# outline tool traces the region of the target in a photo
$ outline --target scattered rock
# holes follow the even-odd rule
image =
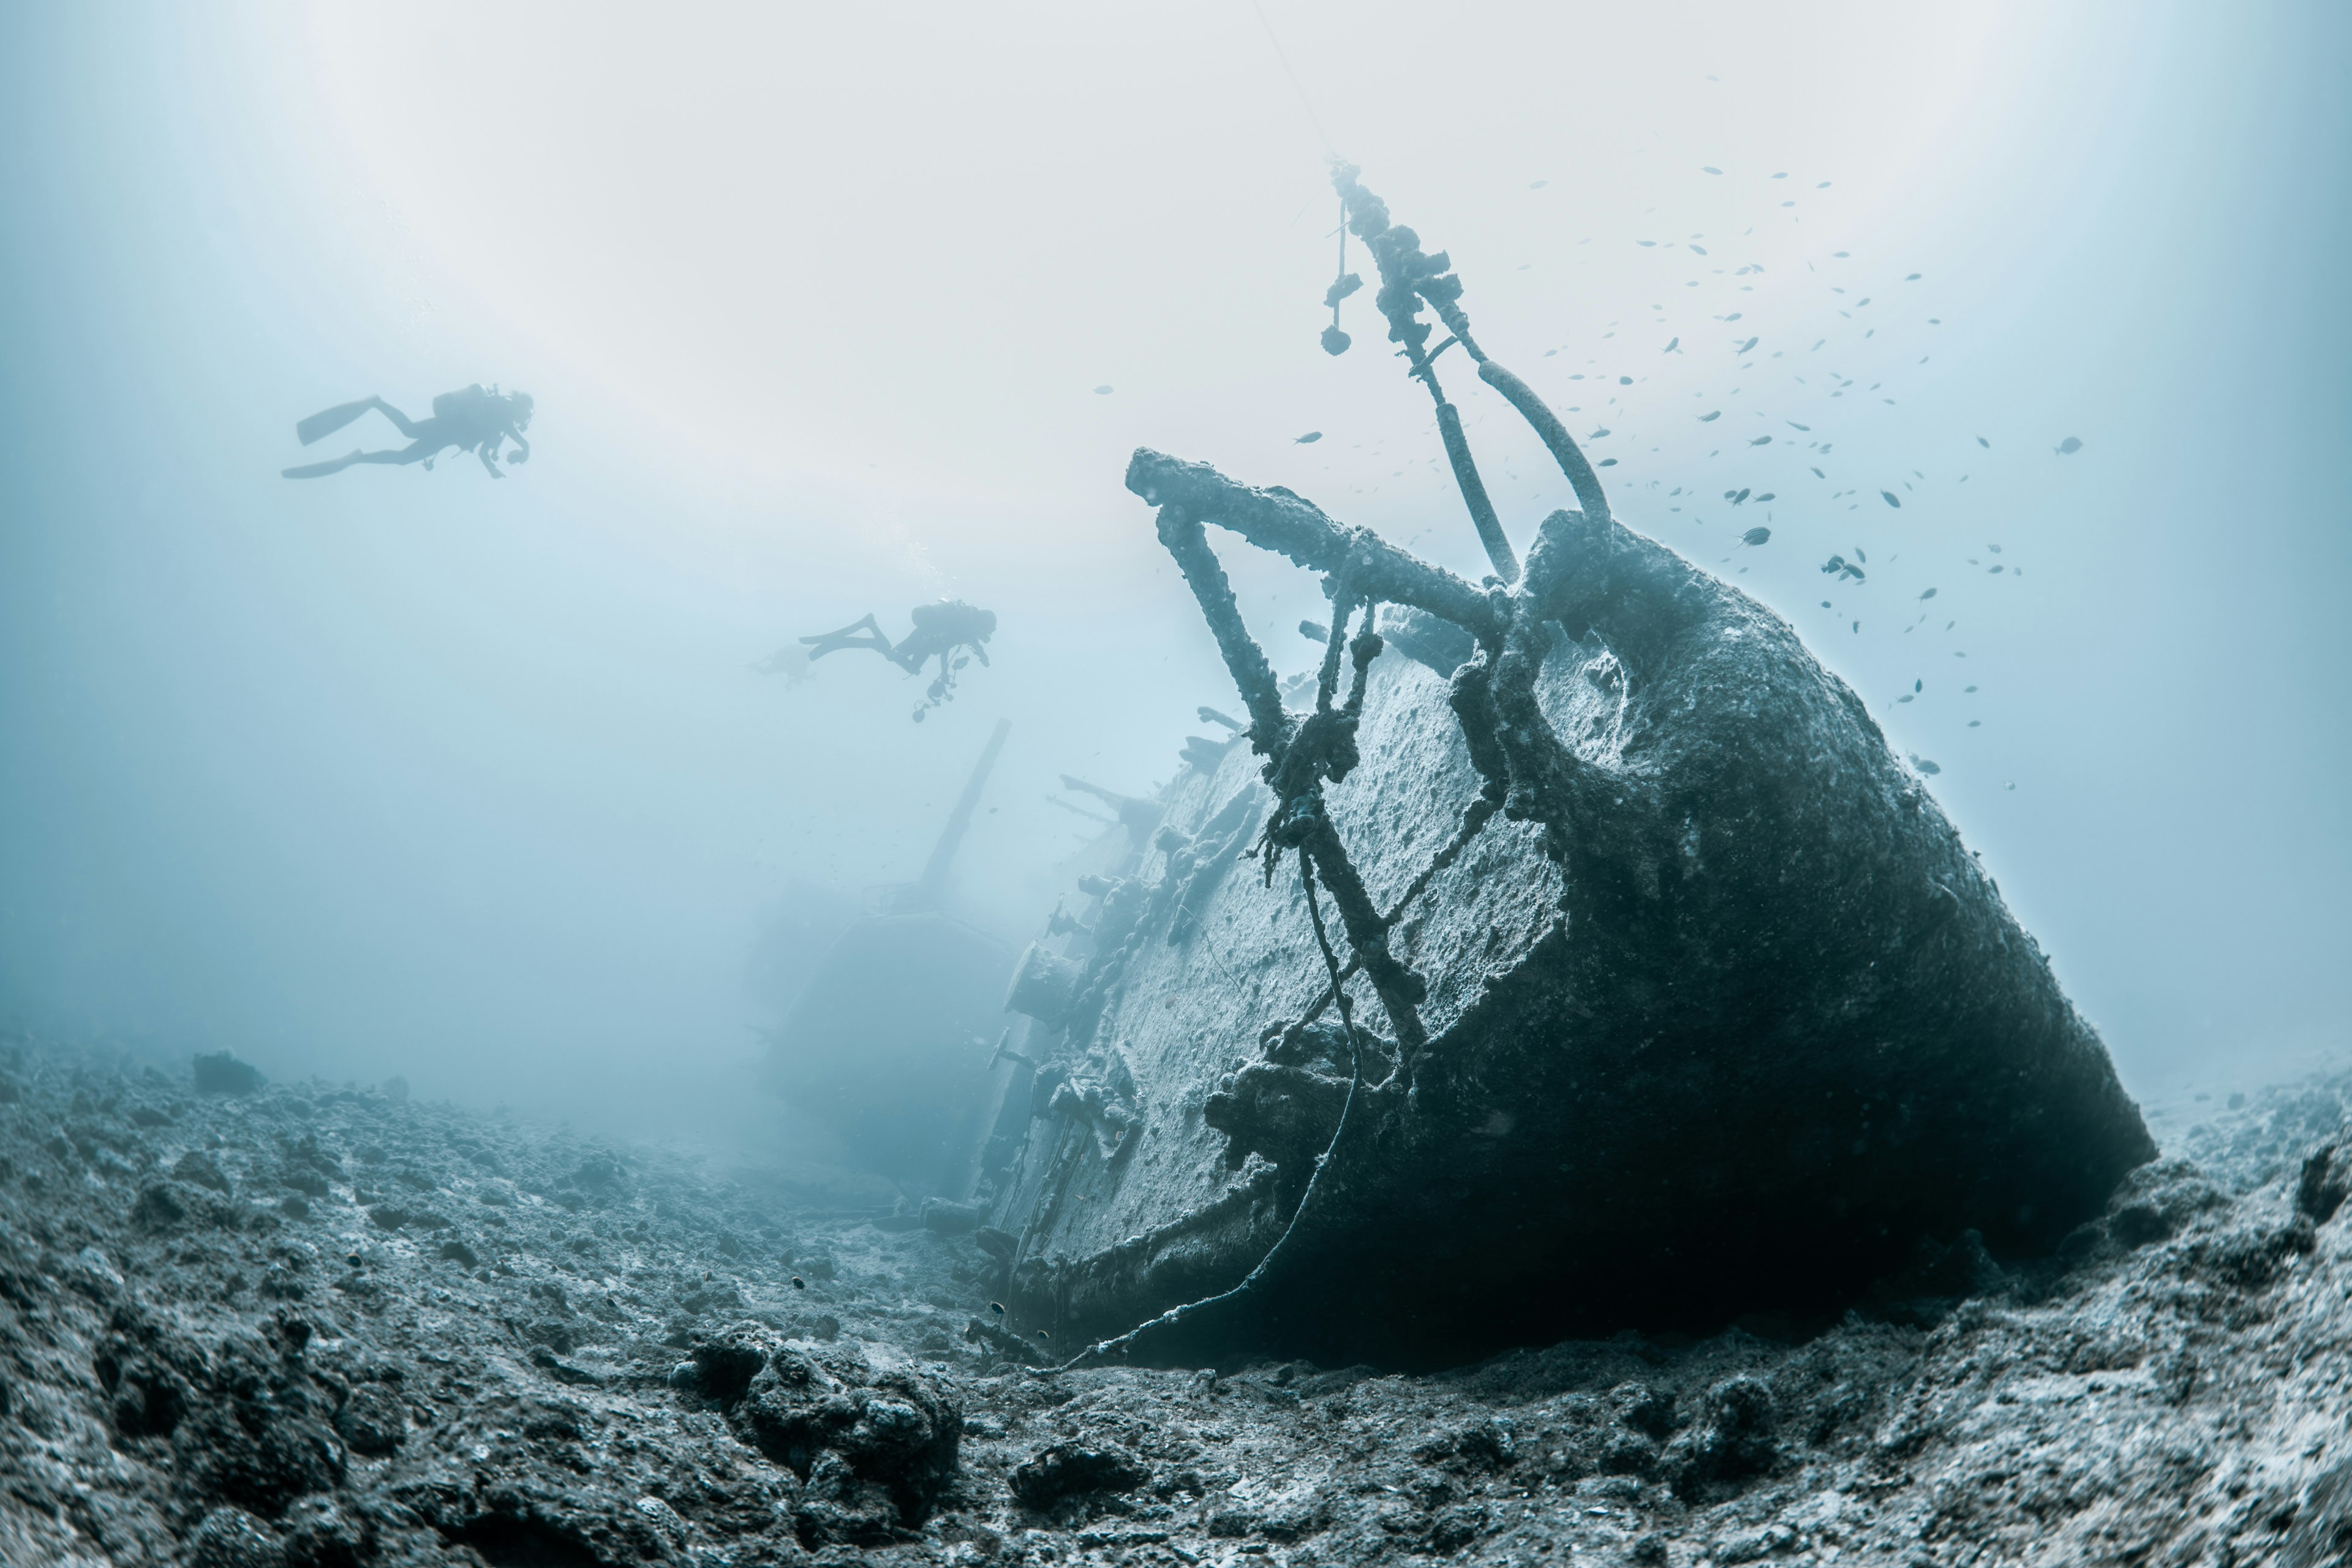
[[[694,1373],[691,1385],[699,1393],[729,1407],[740,1401],[766,1363],[771,1348],[761,1345],[755,1331],[696,1344],[690,1363]]]
[[[794,1524],[804,1545],[824,1542],[868,1543],[888,1538],[894,1530],[920,1523],[956,1469],[961,1430],[961,1412],[937,1380],[900,1369],[876,1369],[859,1351],[845,1347],[819,1352],[776,1348],[729,1415],[737,1430],[771,1459],[791,1469],[806,1482]]]
[[[1049,1445],[1014,1468],[1010,1479],[1012,1492],[1025,1507],[1042,1511],[1074,1495],[1124,1491],[1141,1485],[1148,1475],[1131,1454],[1110,1445],[1092,1446],[1064,1442]]]
[[[152,1182],[142,1188],[131,1209],[131,1219],[135,1224],[151,1230],[167,1229],[183,1224],[189,1218],[189,1210],[168,1182]]]
[[[194,1085],[200,1094],[242,1096],[255,1094],[262,1087],[264,1080],[259,1071],[225,1050],[215,1053],[196,1055],[194,1059]]]
[[[377,1536],[370,1519],[353,1514],[333,1498],[320,1496],[298,1500],[279,1522],[288,1568],[362,1568],[377,1557]]]
[[[1489,1511],[1484,1504],[1470,1502],[1453,1505],[1440,1510],[1433,1519],[1429,1533],[1429,1547],[1433,1552],[1445,1554],[1458,1552],[1478,1539],[1488,1529]]]
[[[225,1195],[230,1192],[230,1183],[214,1161],[202,1151],[191,1151],[181,1157],[173,1166],[172,1174],[175,1180],[204,1187]]]
[[[2332,1219],[2352,1191],[2352,1161],[2341,1145],[2330,1143],[2312,1152],[2304,1163],[2297,1184],[2296,1206],[2315,1226]]]
[[[1662,1462],[1678,1494],[1694,1498],[1727,1483],[1736,1483],[1771,1470],[1780,1455],[1775,1438],[1779,1419],[1778,1406],[1769,1384],[1753,1376],[1739,1375],[1717,1383],[1706,1392],[1702,1423],[1676,1438],[1668,1447]]]
[[[223,1506],[207,1512],[190,1539],[187,1558],[189,1568],[286,1568],[286,1553],[276,1533],[242,1509]]]
[[[172,1434],[184,1481],[200,1494],[222,1499],[266,1517],[274,1517],[297,1497],[331,1489],[341,1481],[345,1450],[328,1417],[332,1408],[328,1392],[312,1384],[300,1362],[274,1352],[247,1333],[226,1337],[212,1352],[211,1376]]]
[[[399,1396],[381,1384],[370,1383],[356,1385],[335,1417],[335,1427],[354,1453],[379,1458],[396,1450],[405,1437],[407,1427],[405,1405]]]

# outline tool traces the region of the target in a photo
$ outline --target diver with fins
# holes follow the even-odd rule
[[[993,634],[998,621],[994,613],[955,600],[943,600],[916,607],[909,613],[915,627],[906,637],[893,645],[871,613],[837,631],[802,637],[811,661],[846,648],[867,648],[912,673],[919,674],[929,658],[939,656],[943,665],[956,649],[967,647],[984,667],[990,662],[982,644]]]
[[[434,397],[430,418],[414,422],[378,395],[326,409],[299,422],[295,430],[305,447],[352,423],[372,409],[381,413],[412,443],[404,448],[367,451],[357,449],[339,458],[283,469],[284,478],[315,479],[358,464],[405,465],[421,462],[429,470],[439,453],[451,448],[475,452],[492,479],[506,477],[497,465],[501,446],[510,438],[517,448],[504,459],[514,464],[529,460],[530,445],[523,434],[532,416],[533,401],[528,393],[503,394],[478,384]]]
[[[984,645],[998,627],[995,613],[956,600],[943,600],[915,607],[910,613],[914,629],[894,644],[871,613],[839,630],[800,638],[808,663],[843,649],[871,649],[912,674],[920,674],[927,661],[937,657],[940,669],[914,716],[919,721],[925,710],[945,700],[952,689],[954,674],[974,657],[983,667],[991,664]],[[786,668],[781,653],[761,667]]]

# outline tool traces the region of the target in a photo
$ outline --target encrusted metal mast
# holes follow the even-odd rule
[[[1472,336],[1448,257],[1423,253],[1414,230],[1391,223],[1385,204],[1360,184],[1355,165],[1335,162],[1333,175],[1350,228],[1370,249],[1383,282],[1375,299],[1410,369],[1430,392],[1451,468],[1496,575],[1475,586],[1360,529],[1344,528],[1289,492],[1252,490],[1209,468],[1139,448],[1129,464],[1127,486],[1158,509],[1158,533],[1192,590],[1249,712],[1248,737],[1276,801],[1256,850],[1269,882],[1285,850],[1297,850],[1307,910],[1330,982],[1321,999],[1286,1030],[1294,1036],[1335,1004],[1349,1047],[1350,1082],[1337,1124],[1283,1235],[1240,1284],[1089,1347],[1069,1364],[1123,1351],[1139,1335],[1245,1293],[1265,1276],[1298,1226],[1347,1131],[1368,1054],[1345,986],[1353,973],[1368,975],[1396,1042],[1403,1087],[1433,1101],[1437,1089],[1420,1080],[1430,1041],[1419,1012],[1429,984],[1391,952],[1390,932],[1434,876],[1451,865],[1496,812],[1544,820],[1558,848],[1566,847],[1575,757],[1557,738],[1532,694],[1542,647],[1532,645],[1558,576],[1549,539],[1572,514],[1555,512],[1539,534],[1524,574],[1469,450],[1458,410],[1444,395],[1434,369],[1437,357],[1457,342],[1538,433],[1596,521],[1607,520],[1606,503],[1595,473],[1556,416],[1524,382],[1487,357]],[[1391,910],[1378,908],[1324,805],[1323,785],[1342,782],[1360,762],[1356,743],[1370,668],[1385,646],[1373,623],[1381,602],[1403,605],[1459,626],[1477,650],[1453,676],[1452,705],[1485,785],[1455,833]],[[1313,711],[1301,716],[1285,709],[1273,668],[1244,621],[1232,586],[1205,534],[1212,521],[1322,575],[1333,607]],[[1324,345],[1336,354],[1349,345],[1336,323],[1337,306],[1360,284],[1344,270],[1327,296],[1336,314]],[[1322,917],[1317,890],[1328,890],[1352,954],[1343,966]],[[1432,351],[1423,304],[1433,309],[1451,334]],[[1351,668],[1345,702],[1339,700],[1342,659]]]
[[[1502,394],[1532,426],[1571,484],[1587,516],[1604,522],[1610,515],[1596,473],[1556,415],[1525,382],[1488,356],[1475,342],[1460,301],[1465,289],[1445,251],[1425,254],[1414,229],[1391,223],[1386,204],[1360,184],[1357,165],[1335,161],[1332,174],[1350,230],[1362,239],[1373,257],[1382,282],[1374,302],[1389,323],[1388,340],[1399,343],[1412,376],[1423,384],[1435,404],[1439,432],[1458,487],[1497,575],[1507,584],[1517,580],[1520,566],[1472,458],[1458,410],[1446,397],[1435,372],[1436,360],[1458,342],[1475,364],[1481,380]],[[1433,350],[1426,346],[1433,329],[1420,317],[1424,302],[1434,311],[1450,334]],[[1356,287],[1349,273],[1336,282],[1329,297],[1334,307]],[[1327,335],[1326,346],[1344,353],[1346,334]]]

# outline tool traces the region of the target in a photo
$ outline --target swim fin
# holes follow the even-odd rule
[[[292,479],[310,479],[328,476],[340,471],[349,466],[362,455],[357,448],[345,458],[288,468],[281,470],[282,477]]]
[[[349,425],[373,407],[377,400],[369,398],[335,406],[302,419],[296,426],[299,441],[306,446]]]

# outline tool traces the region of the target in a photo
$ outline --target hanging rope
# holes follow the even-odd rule
[[[1362,1081],[1363,1048],[1353,1020],[1352,1006],[1340,984],[1340,967],[1321,911],[1311,858],[1303,853],[1299,858],[1300,872],[1313,930],[1333,986],[1339,991],[1339,1011],[1349,1050],[1350,1079],[1339,1117],[1324,1152],[1317,1158],[1301,1197],[1281,1236],[1244,1279],[1227,1290],[1175,1307],[1113,1338],[1094,1342],[1066,1361],[1048,1368],[1032,1369],[1034,1376],[1051,1377],[1108,1356],[1122,1353],[1140,1336],[1154,1329],[1172,1326],[1199,1312],[1244,1295],[1262,1280],[1296,1234],[1346,1132]]]
[[[1327,292],[1325,302],[1332,310],[1332,321],[1321,335],[1321,343],[1327,353],[1336,356],[1346,352],[1352,341],[1340,326],[1340,302],[1362,287],[1360,278],[1348,271],[1346,261],[1348,226],[1347,204],[1343,195],[1339,205],[1338,268],[1334,283]]]
[[[1327,158],[1337,158],[1336,151],[1300,80],[1293,68],[1258,0],[1252,0],[1253,7],[1277,60],[1292,85],[1300,103],[1323,146]]]

